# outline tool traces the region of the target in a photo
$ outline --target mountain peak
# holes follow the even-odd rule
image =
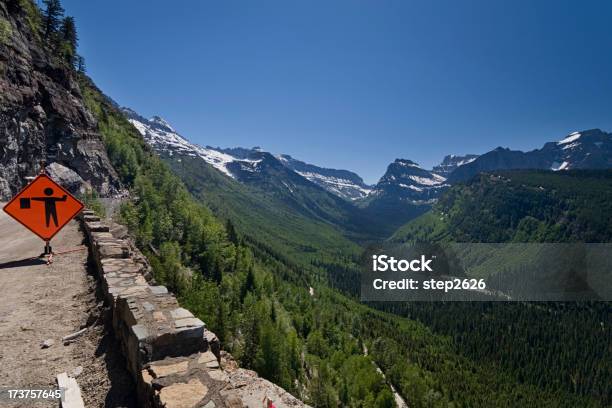
[[[149,121],[160,126],[171,132],[175,132],[175,131],[169,123],[168,121],[167,121],[163,118],[159,116],[155,115]]]
[[[414,161],[407,159],[397,159],[389,165],[386,172],[376,186],[375,191],[377,196],[394,197],[401,201],[405,201],[415,204],[427,204],[436,199],[440,192],[446,188],[445,177],[428,170],[422,168]]]
[[[402,166],[411,167],[415,167],[420,168],[419,164],[411,160],[407,159],[398,158],[393,162]]]

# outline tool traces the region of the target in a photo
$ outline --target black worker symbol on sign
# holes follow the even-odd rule
[[[58,227],[57,212],[56,206],[57,202],[65,202],[67,198],[67,195],[63,195],[62,197],[53,197],[54,191],[52,188],[48,187],[43,190],[45,197],[20,198],[20,209],[30,209],[30,200],[35,201],[39,201],[44,202],[45,208],[45,219],[46,227],[49,227],[50,220],[53,219],[53,222],[57,228]]]

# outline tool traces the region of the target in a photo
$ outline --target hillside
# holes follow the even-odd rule
[[[287,253],[309,265],[313,257],[325,258],[332,254],[356,256],[359,248],[345,236],[365,236],[364,231],[368,226],[358,208],[307,179],[270,153],[254,149],[221,149],[199,146],[191,143],[175,131],[168,123],[158,119],[147,120],[130,110],[122,109],[126,116],[163,161],[167,163],[198,199],[212,209],[219,218],[232,220],[239,232],[258,239],[279,253]]]
[[[231,219],[240,233],[257,239],[278,253],[286,254],[302,263],[345,256],[356,257],[359,252],[358,246],[343,235],[340,220],[342,216],[342,208],[327,206],[330,196],[318,187],[293,181],[290,173],[285,175],[286,184],[291,186],[292,191],[283,185],[267,182],[264,177],[250,185],[241,184],[220,174],[199,158],[162,155],[163,159],[183,181],[195,197],[208,206],[222,219]],[[269,187],[263,188],[264,182]]]
[[[575,170],[562,172],[531,171],[498,172],[491,174],[482,174],[466,184],[455,185],[442,196],[431,211],[400,228],[392,239],[400,241],[412,240],[431,241],[481,242],[609,242],[612,238],[612,223],[608,215],[612,209],[612,171]]]
[[[299,174],[316,184],[341,197],[350,200],[355,200],[366,197],[371,191],[371,186],[367,185],[360,176],[353,172],[346,170],[323,168],[298,160],[287,154],[277,156],[282,163]]]
[[[379,305],[383,309],[426,322],[437,333],[452,336],[458,348],[469,357],[486,364],[498,364],[527,382],[536,383],[545,388],[570,387],[579,393],[594,395],[605,403],[610,403],[609,384],[611,380],[606,361],[611,361],[607,338],[610,334],[610,302],[578,303],[569,302],[529,303],[475,303],[459,302],[454,304],[402,305]],[[612,171],[574,170],[563,172],[539,171],[511,171],[482,174],[466,184],[455,185],[443,195],[433,209],[399,229],[391,239],[402,242],[612,242],[612,226],[609,215],[612,196]],[[488,266],[485,275],[513,264],[517,258],[511,247],[496,254],[495,268]],[[529,254],[521,253],[521,262]],[[600,379],[593,382],[594,372]],[[503,337],[498,333],[512,333]]]

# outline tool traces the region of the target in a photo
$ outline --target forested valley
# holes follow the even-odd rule
[[[121,216],[154,266],[156,279],[178,293],[183,304],[205,321],[242,365],[255,370],[314,406],[393,407],[395,403],[389,387],[374,366],[375,361],[410,406],[606,406],[610,401],[610,317],[608,304],[579,305],[467,304],[402,304],[364,305],[357,302],[358,258],[354,253],[344,257],[303,260],[281,254],[274,247],[240,231],[232,219],[220,220],[204,206],[196,201],[169,168],[146,146],[137,132],[84,75],[81,80],[90,109],[96,114],[112,160],[136,198],[122,207]],[[431,227],[409,227],[429,231]]]

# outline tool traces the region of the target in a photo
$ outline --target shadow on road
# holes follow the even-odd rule
[[[40,258],[27,258],[25,259],[0,263],[0,270],[3,269],[15,268],[31,266],[42,265],[46,264],[46,261]]]

